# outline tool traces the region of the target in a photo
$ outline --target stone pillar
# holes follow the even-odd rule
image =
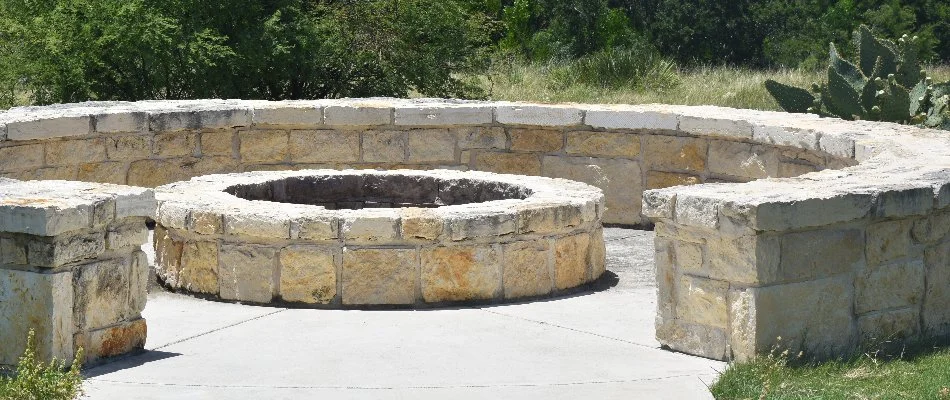
[[[140,314],[145,305],[148,270],[147,260],[140,247],[147,239],[146,218],[154,215],[154,196],[151,190],[124,186],[62,181],[39,181],[21,182],[8,180],[0,183],[0,344],[0,365],[14,365],[25,348],[29,329],[36,332],[37,354],[43,359],[72,360],[77,349],[83,347],[86,365],[101,359],[143,349],[146,337],[146,325]]]

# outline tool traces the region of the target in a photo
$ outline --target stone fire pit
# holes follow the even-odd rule
[[[293,303],[313,307],[335,307],[381,305],[420,305],[459,302],[493,302],[554,295],[597,279],[606,270],[601,221],[605,199],[600,189],[581,183],[560,179],[444,170],[426,171],[310,170],[291,172],[259,172],[205,176],[157,188],[156,197],[159,203],[155,233],[156,267],[159,278],[171,288],[228,300],[256,303]]]

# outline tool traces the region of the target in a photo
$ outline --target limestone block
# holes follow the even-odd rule
[[[926,269],[926,287],[924,295],[922,311],[922,319],[923,327],[928,335],[935,336],[950,334],[950,307],[946,306],[950,303],[950,241],[929,248],[925,251],[924,258]]]
[[[180,272],[180,287],[192,292],[211,294],[215,294],[219,291],[218,273],[218,243],[210,241],[183,243]]]
[[[148,229],[143,219],[134,219],[123,223],[110,226],[106,233],[106,249],[115,250],[126,248],[130,248],[139,249],[148,239]]]
[[[229,130],[205,132],[200,134],[201,152],[202,156],[212,155],[225,156],[230,157],[234,155],[235,133]]]
[[[224,230],[227,235],[238,235],[269,238],[290,239],[290,220],[284,216],[259,210],[243,210],[247,212],[230,212],[224,215]]]
[[[693,116],[687,115],[680,116],[679,130],[685,132],[703,136],[719,136],[732,137],[744,139],[751,139],[753,135],[753,127],[748,121]]]
[[[23,181],[38,180],[77,180],[77,166],[71,166],[53,167],[41,168],[15,172],[7,175]],[[89,179],[80,179],[84,181],[93,181]]]
[[[590,237],[587,233],[565,237],[554,240],[555,285],[557,289],[561,290],[581,285],[589,279],[590,273],[590,269],[588,264],[590,244]]]
[[[787,234],[782,236],[780,273],[783,280],[798,281],[820,278],[857,271],[864,266],[864,233],[857,229],[847,229],[845,230],[821,230]]]
[[[564,133],[558,130],[528,129],[511,129],[509,132],[511,143],[511,150],[515,151],[534,152],[555,152],[560,150],[564,144]]]
[[[459,246],[457,247],[445,247],[423,248],[421,252],[421,284],[423,299],[427,302],[435,302],[486,299],[490,299],[500,296],[502,289],[502,268],[500,250],[493,246]]]
[[[151,153],[151,137],[142,135],[134,135],[132,136],[113,136],[105,138],[105,144],[107,155],[110,160],[136,160],[148,158]]]
[[[149,267],[147,255],[142,251],[138,250],[132,253],[131,264],[129,305],[129,309],[135,314],[140,313],[144,310],[147,299],[147,288],[149,281]]]
[[[695,243],[680,241],[674,241],[673,246],[675,261],[676,265],[682,273],[697,276],[707,276],[708,273],[704,270],[703,246]]]
[[[919,215],[925,215],[932,210],[934,202],[934,195],[933,188],[928,186],[922,187],[910,187],[884,191],[878,195],[877,203],[874,212],[875,216],[879,218],[892,218]]]
[[[692,185],[702,183],[702,179],[697,176],[689,174],[676,173],[657,171],[648,171],[646,178],[646,189],[657,189],[676,186],[687,185]]]
[[[137,311],[130,308],[129,298],[131,287],[131,261],[128,257],[95,262],[75,267],[73,274],[73,284],[75,293],[73,322],[77,330],[94,330],[113,325],[137,316]]]
[[[503,269],[504,294],[506,299],[544,295],[550,293],[554,287],[553,266],[548,262],[551,258],[550,245],[546,242],[521,241],[503,245],[504,258]]]
[[[341,232],[343,239],[346,244],[373,244],[390,243],[399,240],[399,218],[393,215],[374,215],[367,213],[360,213],[360,215],[349,215],[345,216],[342,222]]]
[[[447,217],[444,223],[449,237],[453,241],[472,240],[480,238],[494,238],[501,235],[506,235],[516,232],[518,225],[518,216],[513,212],[498,212],[494,213],[480,213],[476,215],[465,214],[460,216],[460,218],[451,217]]]
[[[13,171],[37,168],[44,166],[44,145],[40,144],[31,144],[27,145],[4,147],[0,147],[0,171]]]
[[[769,284],[775,282],[778,274],[781,239],[775,236],[761,235],[732,236],[728,235],[708,235],[705,237],[706,247],[705,258],[708,270],[703,275],[711,278],[740,284],[751,285]],[[682,240],[690,240],[681,236]]]
[[[404,105],[396,106],[394,112],[394,125],[429,126],[470,125],[491,124],[493,117],[491,107],[482,105],[467,106],[455,105],[450,106],[440,105]]]
[[[910,306],[920,303],[924,289],[924,283],[925,271],[923,261],[913,261],[881,266],[871,268],[855,277],[855,288],[856,294],[855,313],[860,314],[869,312]]]
[[[696,324],[725,329],[728,325],[728,312],[727,293],[729,289],[728,282],[695,277],[687,275],[682,275],[678,278],[675,301],[675,311],[677,319],[687,323]]]
[[[94,259],[106,251],[105,232],[95,232],[91,233],[78,233],[52,237],[36,238],[28,243],[28,258],[31,265],[47,268],[54,268],[71,263],[89,259]]]
[[[140,319],[85,333],[76,333],[75,338],[75,347],[82,347],[84,351],[84,363],[88,365],[93,364],[102,359],[130,353],[144,349],[147,335],[147,325],[145,319]]]
[[[292,162],[297,163],[355,162],[360,160],[360,135],[358,131],[335,130],[292,130],[290,134],[290,157]]]
[[[779,163],[777,153],[772,149],[762,146],[756,146],[745,143],[714,140],[710,142],[708,166],[711,173],[753,179],[779,176]]]
[[[678,126],[678,122],[677,115],[673,113],[650,111],[645,110],[615,109],[590,109],[586,111],[585,124],[595,128],[618,129],[639,129],[662,130],[677,130]]]
[[[871,209],[873,196],[866,193],[835,193],[837,194],[816,196],[804,199],[784,200],[777,200],[758,204],[752,212],[755,216],[755,220],[750,223],[752,228],[765,231],[783,231],[803,228],[829,225],[834,223],[851,221],[865,217]],[[872,257],[868,257],[869,263]]]
[[[73,280],[71,272],[46,274],[24,271],[0,269],[0,340],[3,344],[0,348],[0,365],[15,365],[25,349],[29,330],[34,328],[37,347],[37,357],[47,361],[54,357],[63,360],[70,360],[73,353]]]
[[[657,320],[672,320],[675,316],[673,311],[675,307],[676,285],[676,267],[675,265],[673,241],[661,236],[657,235],[654,240],[654,251],[655,273],[657,289]]]
[[[91,133],[91,117],[86,115],[84,116],[59,116],[14,122],[6,122],[8,140],[25,140],[88,135]]]
[[[911,245],[910,232],[913,225],[913,220],[900,220],[898,221],[887,221],[869,225],[867,229],[867,261],[869,266],[876,266],[902,257],[908,254]]]
[[[240,154],[242,162],[281,162],[286,160],[288,154],[289,138],[287,131],[275,130],[255,130],[251,131],[242,131],[238,133],[240,145]]]
[[[148,115],[144,112],[135,112],[123,110],[120,112],[112,112],[95,115],[95,131],[98,133],[120,133],[143,132],[148,129]]]
[[[589,262],[591,270],[591,279],[594,280],[598,279],[606,270],[606,248],[602,229],[598,229],[591,233],[591,237],[589,255]]]
[[[855,158],[855,144],[854,140],[842,136],[823,133],[819,139],[819,148],[820,150],[836,157],[847,158]]]
[[[732,351],[741,359],[746,359],[752,355],[787,349],[792,354],[802,351],[818,357],[848,352],[853,344],[855,321],[851,311],[854,298],[852,279],[847,275],[832,278],[789,284],[747,289],[744,296],[730,296],[730,314],[732,318]]]
[[[931,243],[936,242],[950,235],[950,212],[944,212],[940,213],[934,213],[926,217],[916,220],[912,229],[912,236],[914,240],[920,243]]]
[[[380,125],[389,125],[392,121],[392,109],[389,107],[384,107],[364,105],[332,105],[324,108],[324,123],[327,125],[352,125],[357,126]]]
[[[256,125],[306,126],[314,126],[323,124],[323,111],[321,107],[310,105],[294,105],[278,104],[273,106],[269,105],[265,107],[255,107],[253,111],[252,122]]]
[[[449,130],[456,135],[458,143],[459,149],[505,149],[507,138],[503,128],[497,127],[468,127],[460,128],[454,127]]]
[[[576,132],[567,132],[565,152],[569,154],[588,156],[619,157],[632,158],[637,157],[640,153],[640,136],[627,133],[574,131]]]
[[[519,153],[484,152],[475,153],[474,167],[476,170],[483,171],[501,173],[536,176],[541,175],[541,162],[538,156],[533,154]]]
[[[424,209],[416,208],[403,208],[401,211],[401,222],[400,226],[401,232],[401,237],[405,240],[437,241],[443,234],[444,226],[443,219],[439,216]]]
[[[642,193],[642,199],[643,215],[648,218],[659,219],[664,219],[671,220],[674,216],[674,212],[675,194],[671,192],[658,191],[654,190],[649,190]]]
[[[105,141],[100,138],[59,141],[51,141],[46,143],[46,165],[73,165],[81,163],[100,162],[106,159]]]
[[[162,111],[149,113],[149,129],[154,132],[166,132],[186,130],[213,129],[249,126],[251,122],[251,111],[246,109],[210,108],[205,109],[186,111]]]
[[[904,309],[863,315],[857,319],[858,329],[864,343],[872,345],[880,345],[883,341],[914,339],[918,337],[920,332],[920,314],[917,308],[906,308]]]
[[[753,129],[753,140],[760,143],[767,143],[782,146],[788,146],[806,149],[815,150],[819,148],[819,135],[817,131],[810,129],[802,129],[791,127],[771,125],[756,125]]]
[[[191,211],[186,223],[187,229],[192,232],[202,235],[216,235],[224,233],[224,219],[220,212],[214,210],[196,209]]]
[[[398,131],[367,131],[363,133],[362,149],[364,162],[400,162],[405,161],[408,144],[408,137],[406,132]]]
[[[652,135],[643,136],[643,152],[646,165],[657,170],[677,170],[702,172],[706,167],[707,142],[700,139],[670,136]]]
[[[154,187],[173,182],[185,180],[190,178],[188,170],[183,168],[183,164],[186,160],[176,159],[170,160],[145,160],[133,161],[129,167],[127,181],[129,185],[145,187]]]
[[[577,108],[561,106],[518,104],[520,105],[500,105],[496,107],[495,114],[496,121],[502,124],[517,125],[548,126],[561,126],[580,125],[583,120],[583,111]]]
[[[724,329],[689,323],[676,319],[657,318],[656,329],[656,338],[663,345],[678,351],[719,360],[726,359],[729,355],[727,351],[729,347],[729,337]]]
[[[676,201],[674,211],[674,218],[677,224],[695,227],[715,229],[719,228],[719,214],[722,207],[722,202],[718,199],[699,196],[685,193],[681,193],[676,196]]]
[[[339,221],[330,215],[306,214],[295,218],[291,222],[291,238],[314,241],[319,240],[332,240],[339,237]]]
[[[418,252],[414,249],[362,249],[354,250],[346,249],[343,254],[342,298],[343,304],[349,305],[372,304],[412,304],[415,300],[418,261],[417,263]]]
[[[218,258],[219,262],[219,294],[222,299],[263,303],[271,302],[275,293],[274,278],[277,256],[277,249],[265,246],[245,244],[232,244],[222,243],[219,248]]]
[[[445,129],[426,129],[424,130],[411,130],[408,134],[408,161],[420,163],[437,162],[444,162],[451,163],[456,161],[455,155],[456,141],[455,135]]]
[[[562,232],[571,227],[577,226],[582,223],[582,219],[581,210],[574,206],[555,203],[538,203],[536,204],[529,204],[518,208],[518,233],[531,233],[548,234],[558,232]]]
[[[181,241],[175,240],[167,230],[161,226],[156,226],[153,236],[153,240],[155,251],[155,265],[156,275],[169,286],[175,288],[179,287],[180,263],[183,249],[183,245]]]
[[[174,157],[191,156],[196,154],[198,139],[195,133],[188,132],[174,132],[170,133],[158,133],[153,136],[153,155],[160,157]]]
[[[115,197],[115,218],[119,220],[131,217],[154,217],[157,209],[154,192],[150,189],[126,187],[122,190],[113,187],[108,190]]]
[[[27,247],[22,240],[18,240],[14,238],[0,238],[0,265],[27,265],[28,261],[27,254]]]
[[[630,224],[640,223],[641,196],[643,188],[639,163],[631,160],[578,157],[569,157],[547,156],[543,160],[543,176],[568,179],[589,184],[603,190],[606,200],[606,210],[604,214],[604,222]]]
[[[822,168],[807,164],[783,162],[779,162],[777,177],[794,177],[821,170]]]
[[[334,250],[327,247],[305,246],[290,246],[281,249],[280,256],[281,269],[280,274],[279,294],[284,301],[312,304],[328,304],[336,297],[336,269],[334,259]]]
[[[82,181],[87,182],[109,183],[116,184],[125,184],[127,180],[127,176],[130,165],[122,162],[103,162],[101,163],[83,163],[78,165],[77,178]]]

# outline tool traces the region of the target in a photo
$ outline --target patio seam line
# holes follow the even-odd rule
[[[260,319],[283,312],[289,310],[285,308],[284,309],[280,309],[251,318],[233,323],[187,337],[167,343],[162,345],[148,350],[153,351],[160,350],[170,346],[192,340],[213,333]]]
[[[682,374],[667,376],[645,378],[571,382],[533,383],[472,384],[450,385],[389,386],[352,386],[340,385],[336,386],[330,385],[322,386],[316,385],[235,385],[194,384],[151,382],[137,382],[90,378],[89,380],[105,383],[123,384],[145,386],[187,387],[206,388],[241,389],[332,389],[355,390],[394,390],[417,389],[445,389],[478,388],[525,387],[549,387],[628,383],[652,381],[680,378],[699,377],[711,374],[706,373],[696,373],[694,374]]]
[[[479,310],[489,313],[521,320],[538,324],[551,326],[553,327],[584,334],[628,344],[650,349],[664,351],[658,347],[630,341],[597,333],[561,325],[554,323],[507,314],[482,308],[479,308]]]

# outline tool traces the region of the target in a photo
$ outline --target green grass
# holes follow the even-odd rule
[[[633,104],[656,103],[690,105],[713,105],[764,110],[781,110],[765,89],[764,80],[769,79],[801,87],[809,87],[812,82],[824,81],[822,72],[792,69],[768,70],[728,67],[701,67],[690,69],[674,69],[675,78],[669,83],[664,81],[656,85],[647,84],[640,86],[613,87],[585,84],[579,80],[566,85],[558,64],[528,64],[514,62],[510,63],[496,63],[487,74],[480,76],[481,83],[492,100],[544,102],[610,103]],[[926,68],[935,81],[950,81],[950,66],[935,66]]]
[[[888,360],[866,355],[845,361],[832,361],[815,364],[794,365],[781,356],[761,357],[751,362],[730,364],[710,390],[717,399],[789,399],[927,399],[950,400],[950,349],[930,351]]]

